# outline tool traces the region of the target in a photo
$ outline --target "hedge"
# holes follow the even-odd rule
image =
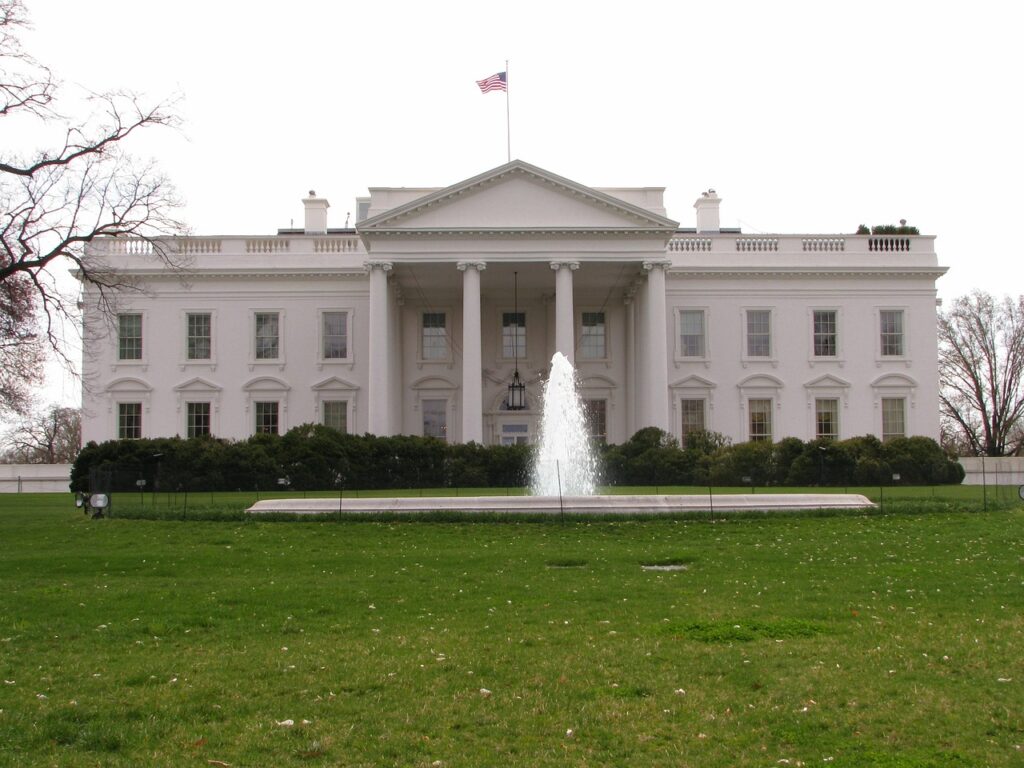
[[[257,435],[240,442],[205,437],[126,440],[87,444],[77,457],[72,472],[71,490],[89,490],[91,485],[111,490],[136,490],[141,479],[146,490],[291,490],[504,487],[528,486],[532,450],[530,446],[483,446],[476,444],[449,444],[435,439],[410,436],[381,437],[345,434],[321,425],[305,424],[282,435]],[[708,432],[691,433],[683,447],[661,429],[643,428],[623,445],[602,446],[603,482],[608,485],[831,486],[892,484],[894,472],[905,485],[960,483],[964,470],[930,438],[914,437],[881,442],[872,435],[840,441],[785,439],[777,443],[757,442],[732,445],[723,436]]]

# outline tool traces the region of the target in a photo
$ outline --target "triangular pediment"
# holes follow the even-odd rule
[[[627,233],[671,236],[679,223],[640,207],[518,160],[467,180],[421,197],[357,224],[357,230],[364,238],[379,234],[431,234],[464,232],[489,233],[515,232],[554,233]]]
[[[717,386],[714,382],[698,375],[692,374],[671,384],[670,387],[673,389],[711,389]]]
[[[195,377],[174,387],[175,391],[182,392],[218,392],[222,390],[222,387],[200,377]]]
[[[821,388],[847,388],[851,386],[849,382],[830,374],[826,374],[805,383],[803,387],[812,389]]]
[[[314,391],[325,391],[358,390],[358,386],[344,379],[332,376],[311,386]]]

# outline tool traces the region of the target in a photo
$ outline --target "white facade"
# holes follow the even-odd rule
[[[556,349],[575,361],[584,397],[591,402],[594,431],[619,444],[643,426],[660,426],[681,439],[688,428],[705,427],[736,440],[899,435],[939,436],[935,281],[940,275],[932,236],[749,235],[719,229],[718,195],[704,192],[695,205],[697,227],[686,229],[665,215],[662,188],[591,189],[518,160],[445,189],[374,188],[356,204],[365,215],[352,229],[328,229],[328,201],[309,194],[304,228],[262,237],[191,237],[165,244],[189,265],[182,275],[157,266],[150,243],[120,238],[91,244],[90,251],[133,276],[144,290],[119,296],[116,327],[102,321],[87,287],[83,440],[196,434],[242,439],[261,429],[282,432],[304,422],[325,422],[361,434],[437,434],[450,440],[495,443],[532,439],[542,381]],[[529,408],[509,411],[505,401],[518,356]]]

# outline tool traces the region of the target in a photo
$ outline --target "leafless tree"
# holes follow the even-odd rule
[[[51,464],[56,463],[72,463],[79,452],[81,439],[81,409],[53,405],[45,412],[31,415],[4,437],[4,460],[16,463]]]
[[[971,455],[1001,456],[1022,454],[1024,446],[1024,295],[1015,301],[1008,296],[999,301],[986,292],[976,291],[954,301],[949,310],[941,314],[939,320],[939,367],[942,390],[940,401],[944,432],[952,443],[960,445]]]
[[[0,369],[23,368],[29,382],[39,378],[39,355],[23,350],[45,342],[65,361],[64,327],[77,327],[77,297],[61,289],[53,274],[57,267],[74,269],[82,282],[95,287],[101,306],[109,309],[113,295],[136,287],[108,263],[104,248],[87,246],[118,237],[140,238],[143,246],[136,251],[177,269],[183,265],[168,238],[186,232],[176,215],[181,204],[165,176],[151,163],[137,161],[125,150],[131,139],[146,129],[176,126],[177,119],[168,103],[147,106],[138,96],[125,92],[85,94],[86,117],[65,116],[59,107],[76,99],[76,94],[67,95],[51,72],[22,49],[18,35],[27,25],[27,13],[21,0],[0,0],[0,277],[4,290],[0,311],[8,313],[0,322]],[[0,410],[24,411],[25,402],[17,398],[0,403]],[[40,148],[34,145],[39,137],[53,137],[50,147]]]

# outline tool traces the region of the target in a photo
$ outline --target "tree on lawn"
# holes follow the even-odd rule
[[[54,274],[61,269],[74,269],[82,282],[95,288],[101,308],[112,313],[117,293],[137,287],[107,264],[101,247],[86,251],[86,245],[122,235],[143,239],[138,251],[169,267],[181,268],[184,262],[166,238],[184,233],[184,226],[174,217],[180,204],[170,184],[152,163],[139,162],[126,152],[126,144],[145,129],[175,126],[177,119],[164,102],[150,107],[137,96],[126,92],[91,93],[84,96],[85,116],[79,118],[78,94],[65,90],[51,72],[22,49],[18,34],[27,27],[27,12],[21,0],[0,0],[0,218],[0,395],[0,413],[27,413],[32,388],[40,382],[44,344],[70,365],[64,341],[65,328],[77,328],[78,297],[61,287]]]
[[[80,449],[81,437],[81,409],[52,405],[45,413],[33,414],[4,437],[4,459],[13,463],[48,464],[61,463],[73,463]]]
[[[966,454],[991,456],[1020,455],[1024,448],[1024,295],[1015,301],[1008,296],[998,301],[986,292],[976,291],[954,301],[950,309],[939,316],[939,365],[941,388],[940,402],[944,435]]]

